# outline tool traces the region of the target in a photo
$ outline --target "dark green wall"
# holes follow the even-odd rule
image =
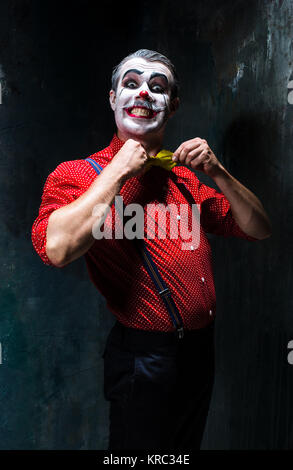
[[[0,340],[2,347],[2,363],[0,367],[0,449],[104,449],[107,444],[108,407],[103,397],[103,364],[101,356],[107,334],[114,321],[103,300],[89,281],[83,260],[79,260],[63,269],[47,268],[33,251],[30,238],[31,226],[38,210],[43,185],[48,174],[62,161],[84,157],[106,146],[114,130],[112,113],[108,104],[108,92],[112,67],[128,53],[142,47],[159,50],[169,56],[177,66],[181,81],[181,108],[171,122],[166,138],[166,146],[173,149],[183,141],[198,136],[207,139],[212,149],[231,173],[260,197],[272,221],[274,235],[265,241],[254,243],[236,239],[212,238],[218,304],[216,328],[216,382],[203,445],[204,449],[280,449],[293,447],[293,366],[287,363],[287,342],[293,338],[292,295],[292,189],[293,175],[292,134],[293,108],[287,98],[292,69],[293,5],[291,1],[188,1],[126,2],[118,7],[105,2],[85,1],[60,2],[54,1],[12,0],[1,2],[0,29],[0,79],[2,87],[2,103],[0,107],[0,150],[1,232]],[[213,182],[197,175],[209,185]]]

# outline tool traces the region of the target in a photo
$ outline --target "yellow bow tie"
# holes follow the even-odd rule
[[[149,170],[151,166],[159,166],[169,171],[172,170],[173,167],[177,165],[177,163],[172,160],[172,157],[173,153],[167,150],[162,149],[156,156],[149,156],[149,160],[146,164],[146,171],[148,171]]]

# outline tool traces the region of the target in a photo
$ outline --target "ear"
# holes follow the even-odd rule
[[[113,111],[115,111],[116,107],[116,95],[115,91],[111,89],[109,93],[109,99],[110,105]]]
[[[180,103],[179,97],[177,97],[173,99],[170,104],[170,117],[172,117],[174,115],[178,108]]]

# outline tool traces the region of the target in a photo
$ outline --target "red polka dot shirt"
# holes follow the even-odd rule
[[[182,166],[175,166],[171,172],[159,167],[153,167],[144,174],[130,179],[125,183],[120,192],[125,206],[135,202],[144,208],[145,234],[145,243],[165,282],[181,315],[185,329],[197,329],[207,326],[216,314],[216,299],[213,275],[211,249],[206,233],[211,233],[224,236],[237,236],[252,241],[256,239],[245,234],[233,218],[229,202],[224,195],[200,182],[193,172]],[[106,298],[108,307],[118,320],[127,327],[146,330],[173,331],[174,327],[168,312],[134,245],[134,241],[125,237],[119,239],[115,238],[115,223],[119,225],[119,217],[115,218],[116,208],[113,203],[112,209],[104,223],[104,229],[108,236],[97,240],[84,256],[87,266],[90,278],[101,294]],[[44,187],[39,214],[32,227],[32,240],[34,248],[45,264],[52,265],[46,253],[46,233],[49,215],[55,210],[72,202],[83,194],[98,176],[90,164],[84,159],[62,162],[48,177]],[[180,207],[187,207],[188,227],[192,230],[192,203],[196,204],[200,215],[200,225],[198,225],[199,243],[195,244],[193,238],[188,241],[184,230],[178,230],[178,236],[170,236],[181,222]],[[115,134],[109,146],[91,156],[100,166],[105,167],[124,144]],[[176,209],[166,218],[166,205]]]

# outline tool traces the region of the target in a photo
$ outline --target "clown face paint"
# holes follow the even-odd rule
[[[112,89],[110,93],[110,103],[115,115],[115,119],[117,127],[121,135],[128,137],[142,136],[151,133],[158,133],[164,129],[168,119],[172,113],[170,109],[172,83],[173,79],[171,71],[163,64],[159,62],[150,62],[142,58],[133,58],[128,61],[122,66],[117,87],[116,94]]]

